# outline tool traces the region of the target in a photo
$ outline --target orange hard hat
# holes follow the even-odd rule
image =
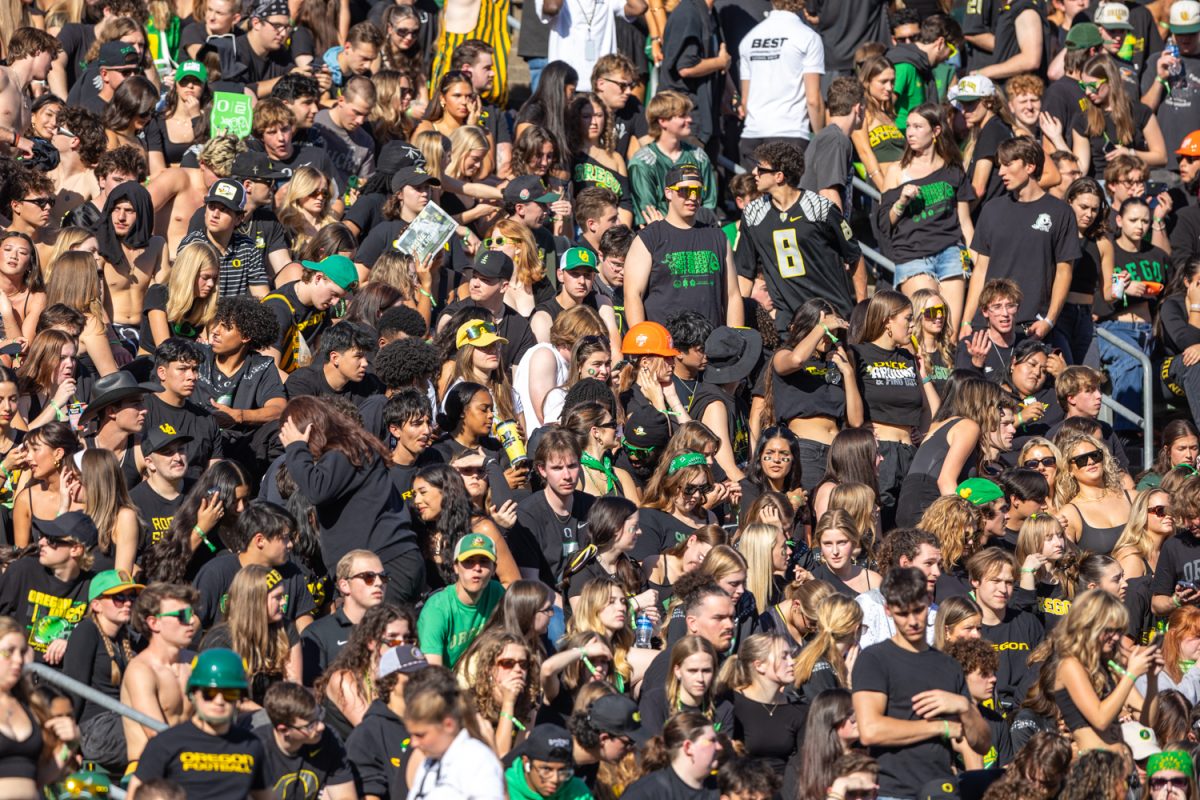
[[[666,357],[672,357],[680,354],[673,346],[671,335],[663,325],[652,321],[644,321],[631,327],[625,335],[622,342],[622,350],[625,355],[630,356],[656,355]]]
[[[1179,148],[1175,151],[1177,155],[1192,157],[1200,157],[1200,130],[1189,133],[1182,141]]]

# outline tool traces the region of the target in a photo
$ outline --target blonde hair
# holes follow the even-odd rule
[[[944,495],[936,500],[926,509],[916,527],[934,534],[937,538],[942,555],[942,570],[946,572],[964,563],[982,545],[979,536],[983,516],[978,507],[958,495]]]
[[[456,129],[450,136],[451,149],[449,162],[445,171],[448,176],[461,180],[475,179],[464,175],[463,170],[466,159],[470,152],[477,150],[489,151],[490,145],[487,136],[479,127],[463,125]]]
[[[607,338],[607,330],[597,311],[588,305],[579,305],[564,311],[553,321],[550,332],[550,343],[556,347],[568,348],[588,336],[598,336]]]
[[[1088,673],[1091,686],[1098,694],[1102,693],[1108,676],[1102,658],[1102,632],[1106,629],[1127,629],[1129,616],[1121,601],[1102,589],[1090,589],[1075,598],[1068,613],[1060,620],[1044,641],[1035,648],[1028,658],[1029,663],[1042,663],[1037,687],[1044,698],[1052,697],[1059,664],[1067,656],[1079,661]]]
[[[874,489],[866,484],[851,482],[836,485],[830,494],[828,510],[845,510],[853,520],[859,537],[859,546],[863,549],[860,557],[869,564],[876,564],[876,511],[878,500]]]
[[[568,625],[568,633],[590,631],[600,635],[613,651],[613,669],[628,682],[632,679],[633,671],[627,657],[634,641],[633,630],[627,625],[617,631],[609,631],[600,621],[600,613],[611,601],[611,593],[614,589],[624,597],[624,591],[618,583],[602,579],[594,579],[585,584],[579,598],[578,606]]]
[[[232,649],[242,658],[249,679],[260,673],[283,675],[290,651],[285,625],[269,622],[265,611],[269,592],[267,576],[275,570],[261,565],[249,565],[242,568],[234,577],[229,589],[226,616]]]
[[[198,155],[198,162],[207,167],[219,177],[227,177],[231,175],[236,157],[248,149],[244,141],[233,135],[223,135],[212,138],[204,144]]]
[[[80,251],[68,251],[58,258],[54,266],[52,276],[46,287],[46,307],[60,303],[98,321],[103,320],[103,289],[98,271],[99,263],[93,254]]]
[[[491,236],[499,235],[514,241],[516,248],[514,263],[514,280],[526,287],[531,287],[545,277],[546,273],[541,253],[529,227],[518,221],[508,218],[498,221],[492,230]]]
[[[922,288],[913,293],[912,302],[914,313],[910,331],[922,349],[924,348],[922,322],[925,309],[941,304],[944,308],[945,313],[944,318],[946,323],[941,332],[936,338],[936,353],[942,357],[943,364],[950,369],[954,369],[956,341],[957,334],[952,329],[951,319],[947,302],[940,294],[933,290]]]
[[[1138,493],[1133,502],[1128,522],[1111,551],[1114,556],[1124,549],[1130,549],[1146,561],[1151,558],[1153,545],[1147,531],[1147,523],[1151,496],[1158,493],[1166,494],[1170,503],[1171,496],[1160,487],[1151,487]]]
[[[94,238],[94,234],[83,227],[72,226],[61,229],[55,241],[50,257],[42,270],[43,279],[48,282],[57,261],[65,253],[76,250],[78,246],[90,238]]]
[[[754,597],[757,613],[761,614],[765,612],[770,603],[774,585],[774,570],[772,562],[772,555],[777,539],[784,533],[776,524],[756,523],[748,526],[740,533],[736,548],[745,557],[747,574],[746,590]]]
[[[837,641],[856,634],[862,626],[863,609],[852,599],[844,595],[832,592],[818,603],[815,616],[816,628],[815,635],[805,646],[797,658],[795,668],[795,684],[798,689],[810,680],[816,664],[822,660],[830,664],[840,684],[845,688],[850,688],[850,677],[844,660],[837,646]]]
[[[198,241],[184,246],[179,250],[168,281],[168,299],[165,311],[168,325],[187,322],[200,332],[214,319],[220,294],[219,286],[215,286],[207,299],[200,301],[196,296],[196,286],[199,275],[205,269],[216,270],[219,281],[220,258],[215,248],[207,242]]]
[[[819,519],[812,533],[812,545],[819,555],[821,546],[821,539],[824,533],[831,530],[842,531],[849,540],[856,551],[862,547],[862,534],[856,526],[852,515],[844,509],[831,507]]]
[[[90,448],[82,452],[80,469],[81,479],[86,489],[85,513],[95,523],[98,533],[98,549],[107,554],[113,554],[113,534],[120,512],[125,508],[137,510],[131,499],[117,459],[110,450]]]
[[[786,639],[780,634],[765,632],[751,635],[742,642],[736,653],[727,658],[721,667],[719,677],[717,682],[722,691],[728,690],[737,691],[743,690],[753,684],[754,664],[760,661],[767,662],[776,657],[781,649],[786,653],[788,647]]]
[[[1075,560],[1073,543],[1067,536],[1057,516],[1043,512],[1035,512],[1023,522],[1018,534],[1018,539],[1014,558],[1015,564],[1022,564],[1030,554],[1041,554],[1047,538],[1055,532],[1063,534],[1065,548],[1063,556],[1057,564],[1048,563],[1041,568],[1055,578],[1064,591],[1068,599],[1073,597],[1075,589],[1075,577],[1069,567]]]
[[[309,166],[303,166],[296,169],[288,183],[282,204],[277,214],[277,218],[294,236],[291,249],[293,255],[299,253],[313,236],[304,230],[305,222],[303,214],[299,207],[300,202],[318,192],[324,186],[325,205],[323,209],[321,218],[315,221],[314,228],[318,231],[326,225],[338,221],[329,213],[332,197],[332,181],[314,168]]]
[[[943,602],[939,603],[935,623],[935,649],[944,650],[950,630],[973,616],[979,616],[982,624],[982,611],[975,601],[967,595],[955,595],[946,598]]]
[[[415,260],[412,256],[389,248],[386,252],[382,253],[371,268],[367,284],[378,283],[389,286],[400,292],[405,301],[412,301],[416,295]]]
[[[1117,463],[1106,445],[1091,435],[1076,431],[1067,431],[1057,439],[1064,458],[1064,468],[1060,469],[1056,475],[1055,496],[1056,506],[1061,508],[1078,496],[1080,489],[1079,483],[1072,473],[1070,460],[1073,456],[1073,450],[1083,443],[1101,451],[1103,459],[1103,483],[1106,491],[1120,491],[1122,487]]]
[[[445,149],[448,138],[436,130],[428,130],[417,134],[414,138],[414,144],[424,155],[426,162],[426,171],[432,176],[440,180],[443,175],[443,163],[445,159]]]

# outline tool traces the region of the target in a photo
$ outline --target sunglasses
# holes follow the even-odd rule
[[[136,601],[138,595],[133,592],[124,592],[116,594],[104,596],[113,603],[120,605],[131,604]]]
[[[384,636],[383,639],[384,643],[391,647],[409,644],[416,644],[415,636],[407,635],[393,636]]]
[[[464,467],[455,467],[455,470],[463,477],[479,478],[485,476],[485,469],[481,466],[468,466]]]
[[[1054,456],[1048,456],[1038,459],[1028,459],[1022,463],[1022,467],[1030,469],[1036,469],[1040,466],[1047,469],[1055,466],[1057,462]]]
[[[512,244],[516,244],[515,240],[503,236],[487,237],[482,241],[485,248],[490,249],[494,247],[500,247]]]
[[[55,202],[53,198],[44,197],[40,198],[22,198],[22,202],[24,202],[35,205],[41,209],[48,209],[52,207]]]
[[[222,696],[228,703],[235,704],[241,701],[242,695],[242,691],[237,689],[225,689],[209,687],[201,689],[201,694],[206,701],[213,701]]]
[[[527,659],[502,658],[498,658],[495,663],[497,667],[510,670],[519,667],[526,670],[528,667],[528,663]]]
[[[631,91],[635,84],[633,81],[623,81],[613,78],[600,78],[617,86],[622,91]]]
[[[377,581],[385,585],[391,580],[386,572],[381,572],[367,571],[359,573],[350,576],[350,580],[360,579],[367,586],[373,586]]]
[[[1079,81],[1078,84],[1081,90],[1087,93],[1095,92],[1102,86],[1107,83],[1107,78],[1101,78],[1093,81]]]
[[[705,496],[713,490],[713,484],[709,483],[705,483],[703,484],[688,484],[683,489],[683,493],[688,496],[694,496],[698,495]]]
[[[770,166],[760,164],[756,164],[752,170],[752,174],[770,174],[779,171],[775,168]]]
[[[593,427],[616,430],[618,426],[617,420],[613,419],[607,422],[601,423],[596,423]]]
[[[702,191],[702,187],[688,186],[670,186],[669,189],[679,195],[683,198],[689,200],[697,200],[701,197]]]
[[[1188,788],[1188,779],[1185,777],[1154,777],[1149,779],[1149,785],[1152,790],[1158,790],[1169,786],[1176,789],[1185,790]]]
[[[301,725],[286,725],[287,728],[303,733],[310,733],[315,730],[317,726],[321,724],[324,720],[325,712],[323,707],[318,706],[314,717]]]
[[[162,612],[154,615],[159,618],[176,618],[180,624],[186,625],[190,625],[195,616],[194,609],[189,606],[172,612]]]
[[[930,320],[936,320],[945,318],[947,310],[945,305],[938,305],[928,307],[922,312],[922,316]]]
[[[1010,509],[1010,504],[1005,504],[997,508],[990,506],[985,506],[980,509],[981,514],[984,519],[990,520],[995,518],[999,514],[1007,514]]]
[[[1160,518],[1171,516],[1171,512],[1168,506],[1164,505],[1156,505],[1147,508],[1148,513]]]
[[[1103,454],[1101,450],[1093,450],[1071,457],[1070,459],[1071,463],[1078,468],[1098,464],[1103,461]]]
[[[399,38],[414,37],[419,33],[420,27],[409,27],[397,26],[392,28],[392,30]]]
[[[916,39],[916,35],[910,35],[912,36],[893,37],[895,42],[898,44],[905,43],[913,43]]]
[[[473,324],[466,329],[465,333],[468,341],[473,341],[481,338],[486,334],[496,334],[497,329],[494,323],[485,321],[481,321]]]

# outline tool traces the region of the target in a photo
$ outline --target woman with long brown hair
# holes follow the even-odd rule
[[[460,383],[480,386],[488,392],[494,404],[495,423],[511,420],[521,422],[516,412],[513,389],[508,377],[509,371],[500,362],[501,347],[509,342],[501,336],[492,322],[479,319],[471,319],[460,325],[455,335],[456,349],[452,358],[443,364],[439,384],[442,388],[439,393],[443,410],[448,409]]]
[[[483,739],[501,759],[524,739],[527,726],[532,728],[540,689],[540,659],[529,647],[521,635],[502,630],[494,630],[477,638],[456,665],[456,671],[468,705],[475,714]]]
[[[1127,154],[1141,158],[1147,169],[1165,166],[1167,162],[1166,145],[1159,122],[1153,112],[1138,99],[1130,97],[1121,74],[1109,54],[1101,53],[1091,58],[1084,64],[1079,84],[1089,102],[1087,110],[1076,117],[1071,134],[1072,150],[1084,174],[1089,177],[1102,178],[1105,165],[1114,154]]]
[[[857,71],[857,77],[864,90],[865,110],[862,125],[851,133],[851,139],[869,180],[882,192],[886,185],[884,170],[902,157],[905,147],[905,138],[895,124],[894,94],[893,89],[896,75],[894,66],[885,56],[871,56],[864,61]]]
[[[629,622],[632,609],[620,584],[612,580],[595,579],[585,584],[579,596],[575,611],[568,624],[568,632],[592,631],[604,636],[613,653],[613,672],[614,684],[619,691],[628,694],[641,682],[650,664],[659,652],[651,649],[634,647],[634,632]]]
[[[881,576],[873,570],[861,565],[863,549],[862,537],[850,514],[842,509],[830,509],[819,519],[813,533],[812,541],[815,550],[819,551],[821,561],[811,569],[814,578],[827,581],[843,595],[853,598],[872,589],[878,589],[882,582]]]
[[[390,454],[384,446],[352,421],[314,396],[303,396],[291,400],[281,416],[280,439],[285,448],[285,463],[294,482],[315,506],[321,530],[321,553],[325,564],[334,564],[351,549],[368,549],[378,554],[390,577],[386,598],[398,604],[414,602],[424,589],[425,566],[398,493],[394,491],[388,469]]]
[[[95,255],[78,251],[67,252],[55,262],[46,289],[46,306],[61,303],[82,314],[86,321],[84,329],[78,340],[79,360],[91,363],[97,373],[102,376],[116,371],[118,367],[118,349],[123,350],[120,355],[122,363],[127,363],[129,357],[122,347],[111,325],[111,321],[104,307],[104,289],[99,270],[100,266]]]
[[[79,485],[77,473],[72,458],[82,445],[68,423],[55,421],[45,424],[30,432],[24,442],[26,455],[25,470],[30,478],[13,501],[13,544],[22,549],[41,536],[42,527],[63,512],[83,510],[83,505],[78,500]]]
[[[449,137],[459,128],[464,126],[477,127],[484,110],[480,95],[474,89],[470,75],[455,69],[444,74],[426,110],[425,119],[416,126],[414,135],[432,130]],[[488,133],[488,158],[486,164],[485,175],[493,170],[495,143]]]
[[[36,332],[38,318],[46,304],[45,289],[38,250],[32,237],[25,233],[17,231],[0,232],[0,320],[4,342],[11,342],[21,338],[31,341]]]
[[[730,702],[716,694],[718,655],[710,642],[699,635],[686,635],[675,642],[670,651],[665,692],[643,692],[640,704],[643,724],[650,730],[659,730],[670,717],[678,713],[689,712],[700,713],[714,722],[722,731],[731,732],[734,726],[733,708]]]
[[[934,534],[938,540],[942,557],[941,573],[935,586],[935,601],[940,603],[944,599],[958,595],[968,595],[972,590],[966,572],[965,563],[983,544],[983,516],[979,507],[955,493],[938,498],[924,511],[916,527]]]
[[[228,648],[237,652],[245,665],[249,691],[242,702],[260,708],[269,685],[282,680],[300,683],[302,671],[299,635],[294,625],[285,621],[282,607],[285,585],[279,571],[261,565],[247,565],[234,576],[228,591],[224,621],[212,627],[203,638],[199,649]]]
[[[118,461],[110,450],[90,448],[82,453],[80,468],[80,498],[84,504],[84,511],[96,525],[98,538],[95,550],[97,571],[111,568],[133,574],[141,529],[137,510],[131,499]]]
[[[52,328],[38,333],[28,346],[23,361],[16,371],[19,394],[18,409],[28,428],[35,428],[50,421],[67,421],[71,413],[78,417],[82,412],[76,401],[76,381],[77,357],[76,340],[68,333]]]
[[[643,560],[672,548],[687,540],[701,527],[717,522],[715,515],[704,507],[705,499],[714,487],[715,481],[712,469],[706,457],[700,453],[691,452],[678,455],[669,461],[663,460],[655,472],[663,474],[659,481],[652,480],[645,490],[640,518],[643,534],[632,556]]]
[[[741,570],[741,579],[744,590],[745,574],[745,561],[737,551],[725,544],[727,536],[720,525],[710,524],[698,528],[662,552],[643,561],[643,568],[647,569],[647,585],[658,593],[659,602],[670,612],[672,606],[673,586],[680,578],[697,571],[707,562],[715,549],[720,548],[725,551],[726,561],[736,561]],[[644,520],[648,509],[643,507],[639,511],[639,525]]]

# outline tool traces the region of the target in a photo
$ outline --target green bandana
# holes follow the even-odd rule
[[[1194,767],[1192,759],[1188,753],[1176,750],[1157,753],[1149,757],[1146,770],[1148,778],[1160,771],[1167,770],[1180,772],[1191,778],[1194,774]]]
[[[703,454],[691,452],[687,452],[676,456],[670,463],[667,474],[671,475],[683,468],[691,466],[708,465],[707,459]]]
[[[582,452],[580,460],[581,464],[585,467],[603,472],[606,479],[606,495],[613,495],[617,480],[612,464],[612,459],[607,453],[603,455],[602,459],[598,459],[587,452]]]

